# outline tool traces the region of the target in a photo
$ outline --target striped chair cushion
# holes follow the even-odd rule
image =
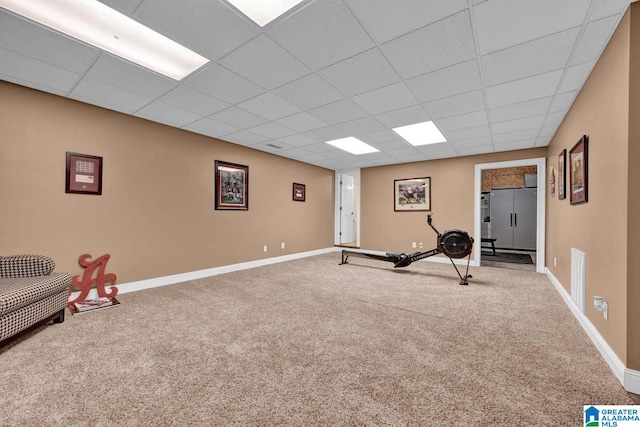
[[[0,257],[0,278],[36,277],[51,274],[55,268],[55,264],[54,260],[48,257],[39,255],[14,255],[12,256]]]

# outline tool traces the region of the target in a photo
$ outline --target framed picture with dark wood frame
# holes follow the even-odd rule
[[[394,211],[431,211],[430,177],[420,177],[422,178],[399,179],[394,181]]]
[[[558,157],[558,170],[557,174],[558,190],[558,199],[563,201],[566,197],[566,149],[563,149]]]
[[[570,175],[569,185],[570,197],[570,205],[585,203],[588,201],[588,136],[584,135],[572,148],[569,153],[568,163]]]
[[[306,198],[306,188],[305,184],[293,183],[293,191],[292,198],[293,196],[293,201],[298,201],[305,202]]]
[[[102,181],[103,161],[102,157],[77,153],[71,152],[66,152],[66,179],[65,192],[70,193],[96,195],[102,195]]]
[[[215,210],[248,210],[248,200],[249,167],[244,165],[216,160],[215,163]]]

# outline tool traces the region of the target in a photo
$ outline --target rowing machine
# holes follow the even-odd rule
[[[437,235],[437,247],[433,249],[423,252],[417,252],[408,254],[397,252],[387,252],[386,255],[380,255],[348,250],[342,250],[342,261],[340,265],[348,264],[348,259],[351,255],[353,257],[368,258],[394,263],[394,268],[405,267],[416,261],[421,260],[442,253],[450,259],[461,280],[459,285],[468,285],[467,279],[472,278],[468,273],[470,261],[470,257],[473,247],[474,239],[466,232],[459,230],[449,230],[442,234],[432,225],[432,216],[428,214],[428,225],[434,230]],[[464,277],[460,272],[453,260],[468,257],[466,271]]]

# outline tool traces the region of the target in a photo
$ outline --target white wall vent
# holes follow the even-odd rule
[[[585,253],[572,247],[571,252],[571,297],[573,301],[584,315],[586,306],[586,253]]]

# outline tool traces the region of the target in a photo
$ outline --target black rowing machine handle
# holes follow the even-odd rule
[[[441,236],[441,234],[432,224],[432,216],[430,213],[428,216],[428,225],[435,231],[438,236]]]

